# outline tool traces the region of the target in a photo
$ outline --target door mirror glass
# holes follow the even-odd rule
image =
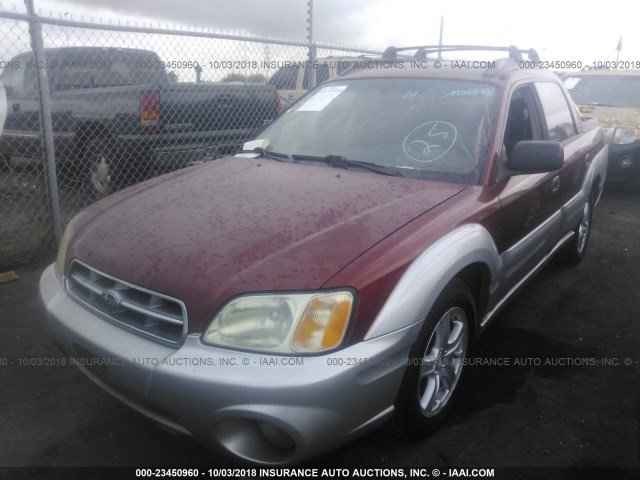
[[[509,158],[509,169],[515,171],[514,174],[523,174],[544,173],[559,170],[564,165],[564,152],[560,143],[553,141],[520,141],[514,146]]]

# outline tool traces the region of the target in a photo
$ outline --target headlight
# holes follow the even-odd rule
[[[613,143],[621,145],[634,143],[636,140],[640,139],[640,130],[633,128],[616,128],[613,138]]]
[[[56,260],[55,265],[56,270],[59,275],[63,275],[66,261],[66,257],[69,241],[73,233],[72,222],[69,222],[63,234],[58,251]]]
[[[253,295],[236,298],[226,305],[215,317],[202,336],[203,342],[210,345],[277,353],[317,353],[333,349],[340,345],[345,336],[351,314],[354,298],[352,293],[348,291],[326,293],[307,293],[283,295]]]

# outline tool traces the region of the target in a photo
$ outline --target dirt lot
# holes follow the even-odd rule
[[[574,270],[551,264],[517,296],[476,345],[471,357],[479,360],[470,370],[454,414],[444,428],[422,441],[409,441],[387,429],[381,429],[350,445],[309,462],[309,466],[346,467],[560,467],[541,476],[564,476],[571,467],[607,467],[600,478],[628,478],[640,472],[639,399],[640,296],[637,289],[640,281],[640,193],[621,190],[608,186],[593,219],[595,225],[587,259]],[[21,359],[63,357],[49,336],[37,301],[37,284],[42,265],[19,269],[20,280],[0,285],[0,383],[3,392],[0,396],[0,465],[4,467],[193,466],[234,466],[234,461],[209,452],[192,441],[164,432],[93,385],[72,367],[20,366]],[[37,478],[66,478],[59,471],[40,471],[30,472]],[[503,358],[503,366],[482,366],[483,360]],[[20,472],[0,470],[0,477],[13,478]]]

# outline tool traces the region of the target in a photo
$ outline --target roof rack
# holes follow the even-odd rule
[[[524,60],[522,54],[526,54],[530,60],[537,62],[541,61],[536,49],[520,49],[514,45],[506,47],[492,46],[456,45],[428,45],[426,46],[417,46],[397,48],[395,47],[388,47],[384,52],[382,58],[388,61],[394,61],[398,60],[398,52],[410,50],[416,50],[414,57],[415,60],[426,60],[428,54],[437,53],[439,58],[444,53],[462,51],[501,51],[509,53],[509,58],[517,62]]]

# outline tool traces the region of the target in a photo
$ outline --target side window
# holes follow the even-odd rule
[[[298,73],[298,67],[294,66],[290,67],[284,67],[278,70],[269,81],[268,84],[275,86],[279,90],[295,90]]]
[[[510,99],[504,138],[504,152],[508,160],[514,146],[520,141],[527,140],[541,140],[541,134],[539,126],[539,121],[535,105],[533,93],[530,86],[520,87],[514,91]]]
[[[532,85],[524,85],[516,89],[510,97],[502,148],[498,164],[498,170],[496,180],[499,182],[510,177],[510,171],[508,165],[508,160],[514,147],[518,142],[528,140],[542,140],[541,116],[537,99]]]
[[[337,65],[337,74],[340,75],[345,71],[351,69],[353,65],[354,64],[350,61],[339,61]]]
[[[535,86],[544,114],[546,120],[548,140],[563,141],[577,134],[568,103],[559,85],[551,82],[535,83]]]
[[[325,64],[326,65],[321,65],[317,70],[317,84],[323,83],[324,82],[329,79],[329,66]]]
[[[319,65],[315,70],[316,77],[315,86],[319,85],[329,79],[329,65]],[[306,68],[304,72],[303,87],[304,90],[308,90],[312,88],[312,84],[311,81],[313,72],[314,74],[314,69],[310,68]]]

